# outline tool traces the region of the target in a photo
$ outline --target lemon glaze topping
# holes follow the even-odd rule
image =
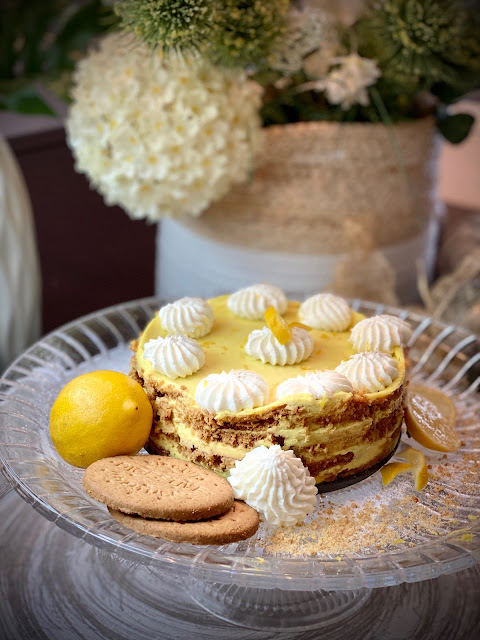
[[[205,363],[201,370],[184,379],[176,380],[167,379],[153,369],[152,364],[143,357],[144,346],[149,340],[168,336],[157,315],[147,326],[140,339],[137,354],[138,365],[147,376],[180,388],[194,399],[197,384],[209,374],[225,371],[247,369],[260,375],[267,381],[269,388],[269,395],[264,406],[253,409],[244,409],[246,413],[258,413],[285,402],[275,399],[276,387],[285,380],[312,371],[333,370],[343,361],[347,360],[355,353],[349,341],[350,331],[332,333],[314,329],[310,333],[314,343],[312,354],[308,359],[298,364],[280,367],[258,361],[244,351],[250,333],[265,326],[265,320],[250,320],[236,316],[227,306],[229,294],[208,300],[214,314],[213,327],[208,335],[197,339],[205,353]],[[380,398],[391,393],[403,383],[405,375],[405,366],[402,348],[396,347],[393,354],[399,366],[399,375],[391,384],[381,391],[365,395],[370,399]],[[289,301],[286,312],[283,316],[288,323],[299,321],[298,312],[300,302]],[[352,326],[365,317],[353,311]],[[298,404],[305,403],[305,396],[299,395]],[[289,404],[296,401],[296,396],[290,396]],[[313,402],[324,402],[322,399]]]

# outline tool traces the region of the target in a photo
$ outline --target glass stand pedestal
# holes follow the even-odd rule
[[[348,591],[294,591],[277,589],[258,589],[230,584],[210,582],[192,575],[187,584],[188,593],[196,603],[210,613],[226,621],[241,626],[264,631],[295,631],[322,627],[341,622],[355,613],[370,598],[371,590],[366,588]]]

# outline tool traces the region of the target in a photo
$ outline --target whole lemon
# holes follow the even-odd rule
[[[140,384],[125,374],[113,371],[100,370],[81,375],[73,379],[61,390],[52,407],[50,415],[50,436],[59,455],[72,465],[85,468],[95,461],[109,456],[137,454],[147,440],[152,426],[153,412],[149,399]]]

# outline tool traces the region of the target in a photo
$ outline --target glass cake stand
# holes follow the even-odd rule
[[[350,301],[352,308],[366,315],[388,313],[408,320],[414,329],[408,352],[412,377],[443,389],[456,403],[459,418],[457,427],[464,442],[459,453],[448,453],[447,463],[440,453],[426,452],[435,470],[425,490],[416,494],[407,477],[383,489],[378,473],[357,484],[325,495],[312,518],[321,524],[326,501],[343,509],[379,500],[391,515],[396,513],[397,503],[412,499],[419,514],[435,524],[434,528],[406,521],[398,526],[401,538],[375,544],[368,538],[338,549],[306,546],[303,526],[293,530],[293,545],[298,535],[299,546],[283,549],[272,546],[271,532],[261,526],[258,535],[242,542],[223,546],[199,546],[171,543],[132,532],[111,518],[106,508],[85,495],[81,485],[83,471],[67,464],[56,454],[48,434],[49,411],[59,391],[72,377],[97,369],[129,370],[129,341],[136,338],[161,304],[155,297],[119,305],[86,316],[47,335],[14,361],[0,380],[0,468],[15,490],[41,514],[65,530],[101,549],[107,556],[147,565],[151,574],[170,575],[182,584],[197,603],[221,619],[255,629],[269,630],[306,629],[334,623],[352,615],[369,599],[372,588],[425,580],[470,567],[480,561],[480,467],[477,462],[480,449],[480,342],[477,336],[416,313],[357,300]],[[378,519],[378,529],[391,526],[388,521]],[[449,504],[448,517],[441,511]],[[438,473],[449,465],[448,473]],[[121,578],[128,581],[130,572]]]

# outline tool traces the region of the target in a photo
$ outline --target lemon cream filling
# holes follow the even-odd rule
[[[367,433],[373,422],[371,418],[352,423],[348,422],[332,424],[325,428],[309,431],[303,427],[293,428],[286,424],[280,424],[271,429],[256,433],[255,446],[272,444],[271,434],[283,440],[282,447],[289,449],[302,448],[305,452],[305,456],[312,460],[320,454],[341,454],[350,451],[354,440],[362,437]],[[241,443],[241,433],[236,433],[235,444],[208,439],[201,433],[182,421],[175,420],[169,425],[164,425],[157,435],[166,434],[175,434],[183,445],[187,447],[194,447],[199,450],[207,449],[209,453],[239,461],[252,447]],[[382,441],[378,440],[366,446],[362,444],[366,452],[370,452],[381,449]],[[308,448],[312,448],[311,455],[308,455]],[[377,421],[381,420],[381,416],[377,416]]]
[[[250,333],[265,327],[265,320],[240,317],[228,307],[229,296],[225,295],[208,301],[213,313],[212,327],[207,335],[196,338],[205,356],[203,366],[186,377],[172,379],[159,372],[143,350],[150,341],[169,335],[158,315],[150,322],[139,339],[133,344],[132,375],[141,382],[154,407],[154,421],[148,446],[149,451],[192,460],[225,474],[252,449],[261,445],[270,446],[278,444],[284,449],[290,449],[301,459],[317,482],[334,480],[338,475],[349,475],[376,464],[390,454],[398,440],[403,419],[405,366],[402,346],[395,346],[390,355],[380,354],[392,359],[392,369],[399,372],[386,387],[372,393],[361,392],[345,380],[330,393],[314,394],[308,392],[308,386],[282,384],[309,373],[329,371],[329,377],[345,378],[334,370],[357,353],[350,340],[352,327],[365,318],[352,310],[350,326],[344,331],[329,331],[306,327],[313,345],[311,355],[297,364],[280,366],[264,362],[248,354],[245,348]],[[225,379],[230,386],[238,372],[260,376],[265,382],[260,399],[245,403],[216,403],[215,394],[205,403],[197,393],[208,379],[218,383]],[[300,322],[298,302],[289,301],[283,319],[289,328]],[[249,394],[241,376],[235,382],[240,399]],[[225,393],[225,387],[218,386],[218,394]]]
[[[303,443],[300,430],[282,443],[282,449],[290,448],[303,462],[317,482],[332,481],[338,474],[347,475],[349,471],[357,472],[381,461],[390,453],[398,438],[404,412],[395,415],[391,428],[387,429],[384,435],[378,436],[371,442],[365,441],[365,437],[372,425],[372,420],[366,420],[356,423],[343,425],[343,431],[349,431],[348,438],[326,441],[325,433],[311,434],[310,445]],[[197,462],[213,468],[223,475],[228,475],[228,471],[238,460],[242,460],[247,453],[258,446],[272,446],[271,433],[257,434],[254,447],[245,445],[230,445],[220,441],[206,440],[196,434],[186,425],[179,426],[171,432],[172,438],[168,432],[160,431],[152,439],[155,445],[156,452],[183,458],[193,459]],[[337,425],[335,430],[342,430],[342,425]],[[317,439],[318,447],[311,443]],[[194,458],[190,453],[193,449]]]

